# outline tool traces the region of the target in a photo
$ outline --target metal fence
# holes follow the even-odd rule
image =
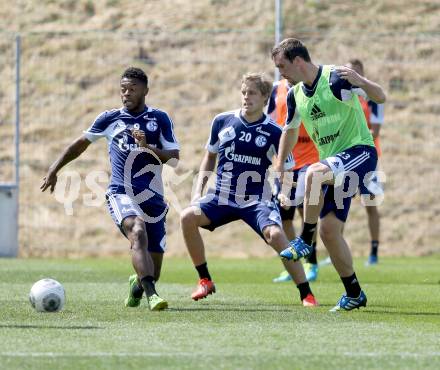
[[[119,106],[119,79],[122,72],[129,65],[139,65],[147,71],[150,81],[149,104],[168,110],[178,124],[177,132],[181,136],[193,130],[196,135],[201,131],[201,135],[190,139],[200,147],[207,136],[211,117],[218,112],[239,105],[238,94],[231,94],[230,91],[238,92],[241,75],[248,70],[271,70],[270,62],[267,58],[268,47],[272,44],[272,34],[252,29],[233,33],[221,30],[209,32],[170,34],[166,35],[147,32],[108,32],[30,33],[21,36],[21,47],[22,73],[20,81],[21,131],[21,151],[20,174],[21,182],[20,205],[20,245],[22,255],[73,254],[110,252],[120,250],[122,242],[109,217],[104,217],[105,208],[102,197],[98,207],[84,206],[84,196],[93,195],[86,183],[87,175],[94,172],[108,173],[108,160],[104,143],[99,143],[79,159],[76,164],[68,167],[78,172],[81,179],[80,192],[73,200],[72,212],[66,212],[63,204],[47,194],[39,193],[39,185],[49,165],[73,139],[89,126],[99,112]],[[231,41],[231,33],[234,44],[240,45],[240,54],[234,50],[222,52]],[[198,165],[187,160],[185,167],[192,170]],[[249,34],[261,41],[255,43],[248,43]],[[204,125],[201,130],[193,129],[193,125]],[[66,196],[72,184],[66,184]],[[15,61],[11,54],[11,65]]]
[[[98,143],[66,170],[76,170],[82,180],[78,195],[72,202],[73,215],[66,214],[63,204],[48,195],[39,193],[39,185],[49,165],[72,140],[88,127],[99,112],[119,106],[118,85],[120,75],[127,66],[136,65],[146,69],[151,82],[148,103],[168,111],[176,123],[176,131],[182,146],[181,172],[197,170],[209,129],[210,120],[216,114],[239,106],[239,88],[241,75],[248,71],[274,72],[269,52],[273,44],[273,31],[263,29],[192,31],[165,34],[146,31],[104,32],[47,32],[22,34],[19,52],[21,56],[21,77],[17,80],[20,91],[20,204],[19,241],[22,255],[73,255],[124,252],[124,243],[105,211],[103,199],[96,201],[97,207],[85,206],[85,200],[98,196],[87,186],[86,177],[93,171],[108,174],[105,143]],[[440,171],[436,162],[439,154],[440,134],[437,119],[439,111],[436,97],[439,92],[438,68],[436,63],[440,40],[440,35],[421,33],[401,35],[397,33],[364,35],[351,30],[323,33],[318,30],[296,30],[295,34],[306,41],[316,62],[341,64],[354,56],[364,59],[368,76],[382,83],[388,92],[385,122],[382,132],[384,153],[381,165],[387,175],[387,194],[382,208],[384,250],[389,253],[429,253],[439,251],[440,230],[435,221],[440,211],[438,203]],[[0,33],[0,45],[2,50],[0,102],[2,108],[0,126],[3,146],[0,159],[2,177],[13,181],[16,60],[16,35]],[[361,252],[360,245],[366,242],[366,219],[362,208],[354,206],[347,228],[347,237],[351,240],[355,250]],[[177,213],[172,211],[168,220],[169,248],[176,253],[182,253]],[[227,235],[233,235],[241,245],[247,246],[251,233],[233,225]],[[225,231],[219,230],[217,237],[209,236],[208,240],[227,251],[234,249],[223,238]],[[188,204],[191,185],[189,179],[176,189],[176,195]],[[410,55],[403,51],[409,44],[416,51]],[[66,194],[72,185],[67,182],[65,188]],[[403,243],[409,247],[396,250]]]

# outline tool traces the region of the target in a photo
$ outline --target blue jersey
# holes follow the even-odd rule
[[[147,151],[143,151],[135,142],[131,130],[136,129],[145,131],[147,145],[167,150],[179,150],[179,145],[173,131],[173,123],[168,114],[163,111],[146,106],[143,112],[134,116],[123,108],[102,112],[95,120],[88,130],[84,132],[87,139],[93,142],[100,138],[105,137],[108,143],[108,148],[111,166],[111,178],[109,186],[109,191],[120,194],[136,195],[143,192],[142,201],[155,201],[163,204],[163,186],[161,176],[161,164],[158,158]]]
[[[277,103],[277,98],[278,90],[280,83],[280,81],[276,81],[273,85],[273,86],[270,97],[268,102],[266,111],[268,115],[272,114],[273,111],[274,113]],[[282,102],[278,102],[281,104],[282,104]]]
[[[369,123],[371,124],[375,124],[382,125],[384,122],[384,104],[379,104],[371,100],[368,100],[368,104],[370,111],[370,116]]]
[[[264,114],[260,120],[250,124],[244,119],[239,110],[223,113],[215,117],[212,123],[211,132],[206,148],[209,152],[218,153],[216,188],[216,194],[220,196],[226,196],[228,200],[234,203],[256,199],[271,199],[271,187],[269,181],[269,168],[272,163],[273,156],[277,154],[282,129],[268,116]],[[290,155],[286,167],[290,169],[293,165],[293,160]]]

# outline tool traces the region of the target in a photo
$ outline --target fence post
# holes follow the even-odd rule
[[[20,73],[21,51],[21,35],[17,33],[16,38],[16,83],[15,106],[15,183],[18,190],[20,179],[19,172],[20,154],[19,150],[20,136]]]
[[[282,27],[283,29],[282,20],[282,0],[275,0],[275,45],[277,45],[280,43],[282,35]],[[275,81],[277,81],[280,79],[280,75],[278,70],[279,69],[275,68]]]
[[[16,87],[15,102],[15,134],[14,132],[15,155],[14,164],[15,174],[13,182],[5,183],[0,183],[0,207],[2,211],[0,214],[0,257],[16,257],[18,254],[18,208],[19,186],[19,143],[20,139],[19,134],[20,108],[20,68],[21,46],[21,39],[20,35],[16,35],[15,42],[15,83]]]

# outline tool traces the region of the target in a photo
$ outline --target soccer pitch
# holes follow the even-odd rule
[[[130,369],[153,368],[203,369],[210,368],[237,369],[274,368],[297,369],[407,369],[440,368],[440,256],[425,258],[383,258],[378,266],[365,268],[362,260],[355,260],[357,274],[368,297],[367,308],[350,312],[328,313],[340,296],[343,288],[332,266],[321,267],[318,281],[311,286],[321,304],[320,308],[302,308],[296,288],[290,283],[274,284],[270,281],[281,271],[281,264],[275,259],[228,260],[224,259],[210,259],[209,266],[217,287],[217,293],[198,303],[190,300],[190,294],[196,283],[196,275],[188,259],[165,258],[162,276],[157,291],[170,302],[170,308],[163,312],[149,312],[144,301],[140,308],[124,308],[123,302],[128,290],[128,279],[131,269],[129,259],[38,260],[0,259],[0,298],[1,302],[0,341],[0,369]],[[36,313],[27,300],[32,283],[44,277],[51,277],[61,282],[66,290],[66,306],[61,313]]]

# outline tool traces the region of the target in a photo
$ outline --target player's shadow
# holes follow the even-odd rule
[[[168,311],[187,312],[208,311],[231,312],[246,312],[250,313],[254,312],[285,313],[291,313],[297,309],[303,309],[304,307],[299,303],[282,305],[278,304],[273,304],[265,302],[251,302],[247,303],[210,301],[210,302],[201,300],[200,302],[194,302],[194,306],[174,307],[168,308]],[[326,305],[322,305],[324,308]]]
[[[214,304],[210,303],[208,304],[202,304],[192,307],[172,307],[167,310],[171,311],[184,312],[188,312],[195,311],[193,312],[208,311],[231,312],[246,312],[250,313],[255,312],[269,312],[273,313],[278,312],[292,312],[292,306],[291,308],[284,306],[275,306],[271,305],[256,307],[256,305],[248,305],[248,306],[241,304],[240,305],[227,303],[222,303]]]
[[[286,310],[274,309],[261,309],[239,308],[222,307],[203,306],[205,307],[199,306],[201,307],[196,307],[174,308],[170,308],[166,309],[169,311],[184,312],[192,312],[208,311],[231,312],[246,312],[250,313],[255,312],[292,312],[292,310],[284,309]]]
[[[101,327],[88,325],[84,326],[74,325],[70,326],[64,325],[47,325],[41,324],[43,325],[27,324],[1,324],[0,322],[0,328],[24,329],[57,329],[78,330],[89,330],[104,329]]]
[[[378,308],[378,306],[374,306],[372,311],[368,311],[368,314],[379,314],[381,315],[386,314],[390,315],[417,316],[422,316],[420,317],[427,316],[439,316],[440,318],[440,312],[411,312],[395,311],[391,311],[385,307],[383,307],[383,309]]]

